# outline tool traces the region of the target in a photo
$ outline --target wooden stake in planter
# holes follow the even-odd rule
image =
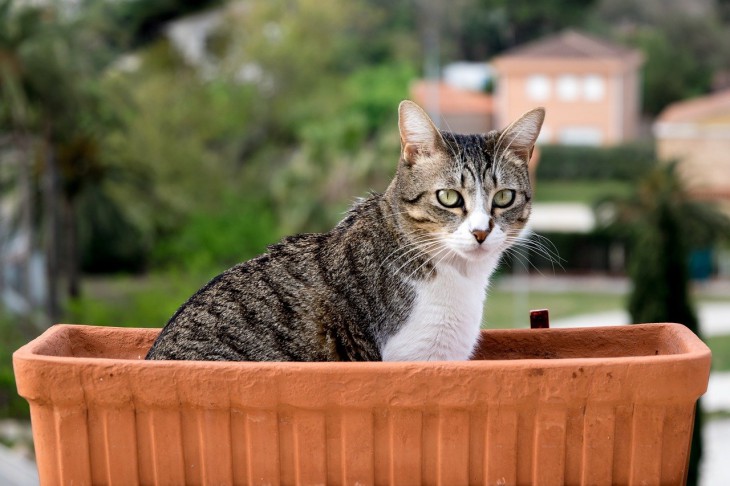
[[[541,309],[537,310],[530,310],[530,327],[533,329],[545,329],[549,328],[549,313],[548,309]]]

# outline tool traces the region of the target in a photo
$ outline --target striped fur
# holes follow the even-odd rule
[[[543,111],[532,111],[502,132],[481,135],[460,135],[437,131],[427,116],[412,102],[402,102],[399,113],[402,149],[396,176],[384,193],[374,194],[354,205],[344,220],[328,233],[300,235],[286,238],[259,257],[240,264],[217,276],[188,300],[169,321],[147,355],[147,359],[285,361],[367,361],[387,359],[466,359],[475,344],[486,284],[500,256],[525,223],[529,214],[531,194],[526,162],[542,122]],[[465,201],[461,208],[446,208],[437,201],[438,189],[457,189]],[[496,192],[504,188],[515,190],[515,203],[508,208],[495,208],[492,201]],[[453,300],[455,304],[470,309],[451,309],[448,300],[435,298],[444,284],[443,295],[463,290],[473,297]],[[488,235],[483,243],[474,242],[477,229]],[[408,344],[420,339],[425,340],[415,347]]]

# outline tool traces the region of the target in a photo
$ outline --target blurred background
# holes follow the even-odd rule
[[[0,442],[10,447],[14,471],[23,471],[18,454],[32,461],[27,404],[16,395],[10,354],[55,322],[161,328],[179,305],[215,274],[260,252],[286,234],[329,230],[357,196],[385,189],[398,162],[397,104],[408,97],[421,104],[441,128],[474,133],[500,128],[534,106],[546,106],[547,116],[532,167],[536,190],[530,242],[510,252],[490,289],[484,327],[527,327],[530,308],[550,308],[553,326],[617,324],[666,321],[681,322],[703,337],[713,351],[713,374],[698,425],[690,482],[696,484],[701,445],[705,443],[700,484],[730,484],[730,469],[719,460],[730,436],[730,63],[730,0],[455,0],[448,2],[421,0],[0,0],[0,418]]]

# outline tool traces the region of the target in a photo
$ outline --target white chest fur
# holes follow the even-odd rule
[[[465,360],[469,358],[478,339],[488,279],[493,268],[470,269],[469,275],[465,276],[452,266],[445,266],[440,268],[437,277],[428,282],[419,282],[416,286],[416,295],[413,311],[401,329],[386,342],[381,354],[384,361],[422,361]]]

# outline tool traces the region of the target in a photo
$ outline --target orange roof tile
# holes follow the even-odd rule
[[[411,87],[411,95],[413,100],[424,108],[430,106],[430,99],[435,96],[438,96],[439,111],[444,114],[492,114],[494,105],[492,96],[486,93],[479,92],[457,88],[446,84],[442,82],[426,80],[418,80]]]
[[[638,51],[606,40],[573,30],[567,30],[558,34],[546,37],[509,50],[499,56],[503,58],[512,57],[528,58],[545,57],[552,58],[556,57],[577,58],[604,58],[608,57],[635,58],[640,55]]]
[[[730,114],[730,88],[704,96],[682,101],[676,102],[670,105],[661,112],[657,119],[658,122],[688,122],[695,121],[714,116],[724,114]]]

